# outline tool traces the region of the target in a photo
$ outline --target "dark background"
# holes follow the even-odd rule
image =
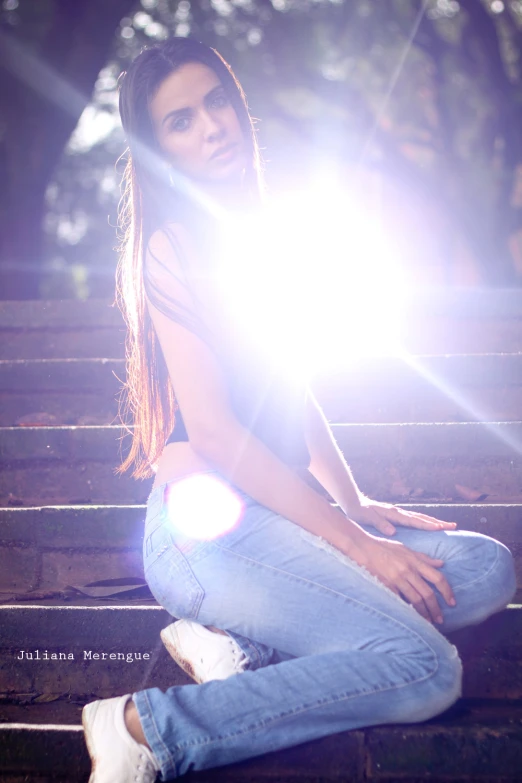
[[[321,160],[332,164],[394,230],[414,281],[424,285],[519,286],[522,278],[522,4],[521,0],[199,0],[3,0],[0,9],[0,292],[1,298],[112,297],[114,286],[117,207],[124,146],[117,111],[116,77],[143,44],[175,34],[195,37],[216,48],[231,63],[245,89],[267,163],[266,175],[270,191],[306,186]]]

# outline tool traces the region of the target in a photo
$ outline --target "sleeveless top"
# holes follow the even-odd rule
[[[310,464],[310,456],[304,433],[305,421],[305,408],[308,386],[304,376],[299,379],[281,370],[271,358],[268,351],[247,335],[248,331],[242,323],[235,322],[220,298],[210,300],[213,307],[219,307],[220,319],[219,336],[213,346],[226,380],[232,409],[240,423],[257,437],[277,456],[284,462],[295,469],[307,469]],[[155,282],[152,275],[146,274],[146,290],[153,303],[172,318],[173,301],[166,302],[165,287],[161,285],[160,277]],[[165,444],[190,441],[179,406],[175,412],[175,425]],[[179,322],[187,321],[185,314],[178,307],[175,320]],[[267,306],[261,317],[270,319],[270,310]],[[182,257],[182,249],[176,243],[176,252]],[[176,238],[171,235],[170,240],[174,243]],[[201,322],[191,321],[197,327]],[[214,296],[215,287],[211,287]]]
[[[240,423],[257,437],[277,456],[289,466],[298,469],[309,468],[310,456],[304,433],[304,420],[307,391],[307,385],[299,382],[292,384],[288,383],[276,372],[271,372],[257,357],[258,365],[249,372],[247,362],[234,368],[229,367],[226,376],[233,410]],[[165,444],[189,440],[184,421],[179,408],[176,412],[176,424]]]

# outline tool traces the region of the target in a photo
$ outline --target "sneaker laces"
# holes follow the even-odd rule
[[[145,746],[140,746],[140,761],[144,762],[143,766],[139,762],[135,771],[142,774],[135,775],[135,783],[143,783],[151,773],[156,781],[157,773],[160,769],[154,756]]]
[[[232,648],[233,654],[234,667],[236,671],[240,672],[244,671],[248,664],[248,659],[237,643],[233,638],[229,636],[229,642]]]

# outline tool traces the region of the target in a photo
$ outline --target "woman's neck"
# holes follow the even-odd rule
[[[218,208],[235,211],[243,205],[245,201],[244,180],[244,170],[229,178],[222,180],[206,180],[198,183],[198,187],[202,190],[204,194],[216,204]]]

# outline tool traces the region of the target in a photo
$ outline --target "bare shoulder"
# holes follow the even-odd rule
[[[162,227],[151,236],[147,246],[147,261],[151,267],[147,272],[146,297],[147,305],[185,423],[190,440],[196,450],[214,438],[214,433],[221,428],[223,422],[230,422],[233,418],[226,381],[218,357],[206,338],[208,334],[206,327],[211,323],[206,310],[201,305],[201,296],[194,298],[192,287],[184,282],[182,265],[174,239]],[[184,233],[182,228],[175,238],[181,237]]]
[[[155,229],[149,238],[145,250],[145,259],[148,264],[158,261],[169,262],[175,266],[180,266],[190,248],[190,242],[186,230],[179,224],[165,224]]]

